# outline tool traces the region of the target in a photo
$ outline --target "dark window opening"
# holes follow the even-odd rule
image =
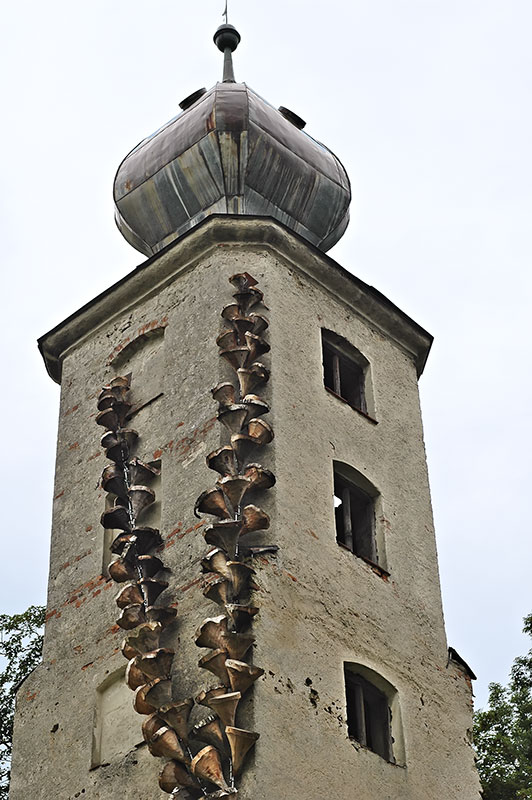
[[[336,531],[337,542],[353,553],[373,563],[378,565],[378,557],[375,538],[375,521],[374,498],[354,484],[335,471],[334,476],[334,496]]]
[[[342,350],[324,338],[323,345],[324,385],[354,408],[366,414],[368,413],[365,392],[365,368],[352,357]]]
[[[367,680],[353,671],[347,665],[344,667],[346,692],[348,736],[388,761],[394,761],[392,749],[391,720],[391,713],[386,695]]]

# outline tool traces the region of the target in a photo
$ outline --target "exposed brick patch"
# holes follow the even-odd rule
[[[74,450],[79,448],[79,442],[76,441],[70,445],[69,445],[68,449],[69,451]]]
[[[77,404],[75,405],[64,413],[64,417],[66,417],[77,411],[79,408],[79,404]]]
[[[193,581],[187,584],[180,587],[179,586],[179,591],[183,592],[183,593],[195,586],[200,584],[203,580],[203,576],[202,576],[198,578],[197,578]]]
[[[155,319],[139,327],[136,333],[126,337],[119,342],[107,358],[106,365],[109,366],[128,344],[129,344],[145,334],[158,328],[163,328],[167,326],[169,317],[165,316],[159,320]]]

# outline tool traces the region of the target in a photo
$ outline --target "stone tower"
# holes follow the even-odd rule
[[[181,114],[139,145],[123,160],[115,180],[116,219],[122,234],[149,259],[43,337],[39,343],[50,377],[62,384],[44,662],[22,685],[18,694],[10,800],[157,798],[238,797],[242,800],[317,800],[324,797],[402,800],[474,800],[480,795],[470,740],[472,672],[446,643],[417,384],[431,345],[431,336],[378,292],[325,255],[346,229],[351,187],[339,159],[303,131],[304,121],[285,108],[276,110],[233,76],[232,54],[241,37],[225,23],[214,38],[224,57],[223,81],[184,100]]]

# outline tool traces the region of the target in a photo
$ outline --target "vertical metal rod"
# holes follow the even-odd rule
[[[336,353],[333,356],[333,387],[334,391],[337,395],[341,396],[340,365],[339,357]]]
[[[228,24],[228,0],[226,0],[225,9],[223,15],[225,18],[225,24]]]
[[[361,745],[366,746],[367,744],[366,722],[365,718],[363,690],[361,685],[357,683],[354,684],[355,707],[357,734],[357,738]]]
[[[352,527],[351,504],[351,496],[349,486],[342,489],[342,507],[343,513],[344,535],[344,543],[353,553],[353,532]]]
[[[223,78],[223,82],[229,82],[236,83],[235,78],[232,57],[232,51],[230,47],[226,47],[224,51],[224,63]]]

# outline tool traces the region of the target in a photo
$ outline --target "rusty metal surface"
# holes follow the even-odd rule
[[[118,170],[114,185],[115,214],[118,227],[130,244],[147,255],[153,255],[210,215],[223,213],[273,217],[321,249],[327,250],[341,237],[348,223],[351,197],[349,179],[341,163],[331,151],[316,141],[244,84],[227,82],[218,84],[165,126],[141,142],[124,160]]]

